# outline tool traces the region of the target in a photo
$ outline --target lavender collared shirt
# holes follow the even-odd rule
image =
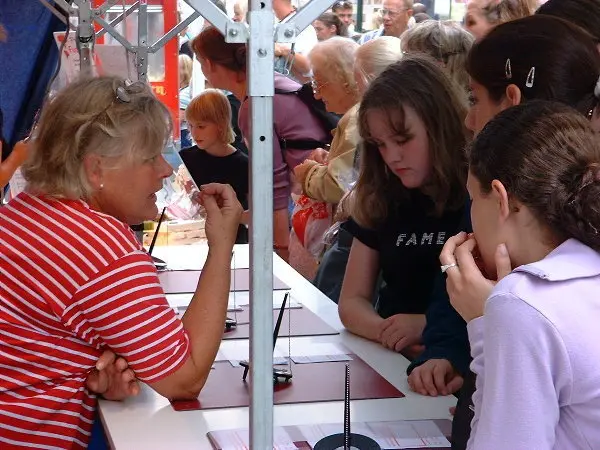
[[[473,397],[475,412],[468,449],[485,450],[565,450],[600,449],[600,254],[576,240],[569,239],[540,261],[519,267],[498,283],[486,303],[484,316],[473,320],[468,324],[473,360],[470,368],[477,376],[476,391]]]

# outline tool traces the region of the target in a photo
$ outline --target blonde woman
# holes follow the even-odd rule
[[[464,27],[473,35],[476,40],[480,40],[494,27],[502,23],[533,15],[540,4],[540,0],[469,0],[467,7],[467,12],[464,19]]]
[[[401,59],[402,53],[399,39],[391,36],[383,36],[377,39],[369,41],[358,48],[355,53],[355,59],[353,68],[354,76],[359,98],[364,94],[370,82],[383,72],[387,67]],[[313,283],[334,302],[338,302],[342,284],[352,242],[352,235],[343,229],[339,229],[333,244],[324,254],[317,271]],[[347,205],[350,201],[351,193],[347,193],[339,204],[336,213],[336,221],[342,221],[347,219]]]
[[[469,88],[469,77],[466,71],[466,59],[474,40],[473,36],[461,27],[458,23],[451,21],[443,21],[427,20],[408,30],[401,37],[403,53],[421,52],[429,55],[439,62],[446,70],[453,80],[467,92]]]
[[[201,200],[208,213],[206,233],[210,244],[210,253],[187,312],[180,321],[166,300],[151,259],[135,238],[129,226],[157,216],[156,194],[172,170],[161,154],[171,132],[170,113],[143,83],[130,84],[115,76],[78,80],[57,94],[42,112],[23,171],[27,189],[0,209],[1,246],[0,269],[0,363],[3,375],[0,379],[0,446],[87,449],[98,400],[86,387],[86,378],[93,371],[100,354],[107,349],[126,358],[135,377],[166,398],[196,398],[208,376],[222,336],[230,283],[230,258],[242,209],[231,187],[215,184],[202,187]]]

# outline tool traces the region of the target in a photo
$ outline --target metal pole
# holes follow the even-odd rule
[[[138,81],[147,82],[148,60],[148,23],[147,0],[141,0],[139,5],[138,14],[138,44],[136,50],[136,64],[138,72]]]
[[[363,32],[362,23],[363,25],[363,18],[364,0],[357,0],[357,21],[356,25],[355,30],[360,33]]]
[[[250,357],[251,363],[250,445],[252,449],[273,449],[273,344],[272,340],[273,320],[272,304],[273,268],[273,129],[274,60],[273,22],[272,0],[251,0],[249,14],[250,34],[247,57],[248,92],[251,101],[250,106],[252,124],[250,154],[251,169],[250,182],[251,199],[250,204],[251,215],[250,230],[250,266],[251,270],[250,283]]]
[[[79,0],[77,3],[79,7],[78,10],[78,17],[79,21],[76,34],[76,43],[80,57],[80,73],[84,76],[91,76],[92,70],[93,51],[95,39],[95,33],[92,24],[92,8],[89,0]]]

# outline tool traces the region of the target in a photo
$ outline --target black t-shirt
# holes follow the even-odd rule
[[[180,155],[194,182],[199,186],[210,183],[222,183],[231,185],[244,209],[248,209],[249,173],[249,164],[247,155],[238,150],[230,155],[222,157],[214,156],[195,146],[180,150]],[[240,225],[238,232],[236,243],[248,243],[248,234],[247,229],[244,225]]]
[[[401,313],[414,314],[424,314],[427,309],[433,289],[434,281],[440,270],[439,255],[446,240],[460,231],[460,226],[464,213],[464,208],[454,211],[448,211],[438,218],[432,214],[433,202],[419,191],[413,190],[410,194],[410,200],[400,207],[383,223],[374,230],[361,227],[351,219],[341,225],[363,244],[379,252],[380,267],[384,284],[379,293],[377,312],[384,318]]]

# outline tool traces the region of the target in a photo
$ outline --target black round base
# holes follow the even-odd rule
[[[314,450],[331,450],[344,449],[345,442],[343,433],[327,436],[322,439],[315,444]],[[350,435],[351,449],[362,450],[381,450],[381,448],[377,442],[371,438],[363,435],[351,433]]]

